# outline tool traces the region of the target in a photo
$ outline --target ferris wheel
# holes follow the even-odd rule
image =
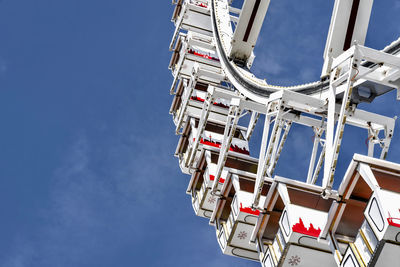
[[[272,85],[252,74],[250,70],[255,59],[254,50],[270,1],[266,0],[244,0],[241,8],[234,7],[231,0],[172,0],[175,8],[172,18],[175,28],[169,48],[173,52],[169,66],[173,77],[170,93],[174,96],[170,110],[179,139],[175,154],[182,172],[191,176],[186,192],[190,195],[195,214],[208,219],[215,229],[217,241],[223,253],[260,262],[263,267],[290,266],[341,266],[346,267],[391,266],[400,259],[400,165],[385,160],[392,140],[396,118],[389,117],[363,110],[357,106],[361,103],[373,103],[376,97],[396,89],[400,100],[400,38],[380,51],[364,46],[374,0],[335,0],[331,21],[324,53],[320,80],[306,84],[287,86]],[[310,127],[314,133],[313,144],[307,164],[308,171],[303,183],[296,177],[285,178],[276,173],[276,167],[290,131],[295,131],[294,124]],[[366,155],[355,154],[344,176],[335,175],[346,124],[363,129],[368,148]],[[250,155],[249,141],[259,120],[263,122],[258,159]],[[333,186],[335,180],[341,182],[337,190]],[[280,162],[289,166],[291,162]]]

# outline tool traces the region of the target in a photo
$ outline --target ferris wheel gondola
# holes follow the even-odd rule
[[[182,172],[191,176],[187,190],[196,215],[207,218],[215,228],[217,239],[223,253],[261,262],[262,266],[321,266],[321,261],[327,266],[388,266],[400,252],[400,189],[400,165],[385,161],[392,139],[396,119],[358,109],[358,103],[374,103],[374,98],[400,87],[400,39],[379,51],[364,46],[373,0],[336,0],[326,43],[321,80],[306,84],[285,87],[270,84],[252,74],[250,70],[255,58],[254,50],[270,0],[245,0],[241,9],[233,7],[230,0],[173,0],[175,7],[172,19],[175,26],[170,48],[173,53],[169,66],[174,77],[170,91],[174,96],[170,111],[180,138],[175,154]],[[301,177],[285,178],[275,174],[279,159],[291,131],[296,131],[295,124],[312,128],[314,135],[311,157],[307,162],[308,171],[303,183],[297,180]],[[333,187],[336,169],[346,124],[363,129],[368,148],[366,156],[355,154],[337,191]],[[264,120],[259,157],[255,159],[250,152],[249,141],[261,116]]]

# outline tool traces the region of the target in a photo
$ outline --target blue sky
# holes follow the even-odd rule
[[[195,216],[185,191],[189,177],[182,174],[173,155],[178,138],[174,134],[174,127],[168,111],[172,99],[168,91],[173,78],[167,68],[170,56],[168,46],[173,30],[170,20],[173,9],[171,1],[85,0],[0,0],[0,188],[0,267],[19,267],[150,266],[260,266],[258,264],[222,255],[215,239],[215,233],[206,220]],[[288,84],[318,80],[333,1],[304,0],[299,4],[289,0],[272,1],[256,51],[254,71],[258,76],[266,76],[268,82]],[[399,37],[400,28],[397,14],[400,10],[400,1],[384,0],[375,3],[366,45],[380,49]],[[311,140],[312,133],[305,129],[298,129],[280,162],[279,174],[290,177],[305,168],[301,164],[288,168],[284,164],[308,155],[303,146],[303,140]],[[377,105],[368,108],[389,116],[399,115],[399,105],[394,99],[394,93],[376,100]],[[349,131],[347,144],[355,140],[360,142],[343,152],[342,173],[354,150],[365,153],[364,135],[360,138],[357,131]],[[399,163],[399,139],[396,135],[388,158]],[[257,130],[255,141],[262,134]]]

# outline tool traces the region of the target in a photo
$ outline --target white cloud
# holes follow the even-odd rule
[[[101,148],[93,146],[87,134],[80,134],[67,152],[63,164],[55,172],[48,206],[42,209],[41,213],[44,223],[42,228],[38,230],[38,239],[25,239],[16,243],[13,250],[4,267],[37,266],[85,266],[86,261],[90,262],[90,255],[99,251],[105,251],[112,255],[113,251],[118,251],[121,244],[128,243],[132,246],[140,246],[140,239],[144,238],[145,233],[140,228],[151,220],[153,214],[163,208],[162,202],[171,196],[171,180],[167,179],[176,168],[176,162],[171,153],[166,153],[164,148],[150,136],[139,139],[135,136],[131,136],[131,142],[126,144],[123,136],[117,136],[113,141],[106,141]],[[168,159],[164,159],[162,155],[169,155]],[[139,147],[147,149],[142,152]],[[103,161],[102,165],[95,160]],[[119,242],[112,242],[115,238]],[[19,246],[23,243],[24,247]]]
[[[317,75],[315,69],[311,68],[305,68],[300,70],[300,79],[304,82],[309,82],[314,81]]]
[[[17,237],[14,242],[15,243],[10,245],[15,246],[17,251],[6,260],[1,266],[4,267],[24,267],[29,266],[34,256],[34,250],[30,243],[27,243],[23,238],[19,237]]]
[[[267,74],[271,74],[276,75],[280,74],[284,68],[283,67],[276,59],[272,58],[268,59],[263,59],[261,63],[258,66],[259,72],[263,72]]]
[[[323,2],[314,3],[311,9],[308,3],[294,7],[290,1],[278,1],[276,2],[271,2],[261,33],[262,38],[258,43],[255,50],[256,57],[253,70],[256,75],[261,78],[266,77],[267,83],[286,86],[291,85],[302,84],[308,82],[319,80],[319,72],[322,67],[322,56],[329,25],[330,4]],[[314,22],[318,20],[318,24]]]

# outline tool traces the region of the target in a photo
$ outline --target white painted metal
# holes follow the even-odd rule
[[[346,88],[344,93],[337,124],[336,131],[335,130],[335,118],[336,96],[336,87],[333,83],[334,75],[331,74],[331,83],[329,91],[330,91],[328,106],[327,127],[325,145],[325,160],[324,171],[323,186],[326,190],[327,195],[332,188],[333,180],[337,162],[337,157],[339,153],[340,145],[342,140],[344,128],[349,110],[353,83],[354,83],[353,77],[355,77],[356,67],[352,67],[357,64],[354,58],[351,58],[348,63],[347,67],[350,69],[349,73],[345,74],[348,78],[345,86]]]
[[[313,148],[310,161],[308,173],[307,178],[307,183],[315,183],[314,179],[314,171],[315,163],[319,145],[320,145],[321,141],[321,137],[324,129],[313,128],[314,133],[314,137]],[[319,166],[319,164],[316,165]]]
[[[369,21],[373,3],[373,0],[335,0],[334,7],[327,39],[326,46],[324,52],[324,64],[322,72],[322,76],[330,75],[332,60],[341,54],[351,46],[355,40],[361,46],[365,42]],[[351,43],[346,49],[346,41]],[[353,12],[353,6],[355,10]],[[348,40],[345,40],[347,36]]]
[[[358,68],[361,61],[364,60],[370,61],[380,65],[385,65],[395,69],[400,69],[400,58],[381,52],[358,45],[354,45],[348,50],[337,58],[333,60],[332,67],[332,71],[330,75],[330,85],[328,103],[328,112],[326,138],[326,147],[324,173],[323,186],[327,195],[332,186],[341,142],[346,121],[352,109],[350,105],[353,87],[356,82],[359,78],[358,76],[359,72]],[[337,90],[340,86],[343,93],[342,102],[335,131],[335,114]],[[380,157],[385,158],[387,152],[385,147]],[[385,142],[389,143],[392,134],[388,134]],[[362,79],[369,79],[370,74],[366,74]],[[372,154],[372,149],[369,149],[369,153]],[[379,82],[379,80],[374,79],[375,82]]]
[[[231,100],[231,104],[225,127],[223,138],[223,142],[220,151],[215,178],[212,188],[212,194],[216,193],[216,191],[220,178],[221,173],[226,161],[228,152],[231,146],[232,139],[236,130],[236,126],[238,122],[241,113],[241,109],[239,108],[240,104],[240,99],[235,98]]]
[[[271,0],[244,0],[243,6],[232,39],[232,43],[231,48],[229,52],[229,56],[232,60],[236,62],[241,62],[245,66],[253,51],[259,35],[270,1]]]
[[[249,140],[250,140],[251,137],[255,127],[260,115],[258,112],[252,112],[252,113],[249,124],[248,129],[246,133],[246,139]]]
[[[292,123],[293,122],[286,122],[286,120],[283,124],[284,129],[284,133],[280,141],[279,146],[274,157],[273,156],[273,161],[268,172],[272,177],[273,174],[275,169],[284,145],[287,139]]]
[[[257,209],[261,195],[261,193],[264,183],[264,177],[266,176],[269,166],[271,158],[275,145],[277,142],[277,135],[280,135],[279,125],[281,121],[280,117],[282,112],[280,109],[276,112],[274,125],[272,130],[271,137],[266,147],[261,147],[259,164],[258,168],[257,175],[256,185],[254,189],[254,194],[252,207]],[[268,137],[269,132],[269,128],[270,118],[266,118],[264,123],[269,125],[264,127],[262,142],[262,146],[266,145]]]
[[[196,137],[195,135],[194,143],[193,147],[192,147],[186,162],[186,166],[189,167],[193,162],[200,142],[200,138],[205,128],[210,111],[210,106],[212,105],[214,98],[212,95],[214,90],[212,86],[208,91],[207,98],[205,99],[198,127]]]
[[[349,258],[357,266],[384,266],[389,253],[398,249],[384,245],[386,241],[397,242],[397,219],[400,227],[399,193],[387,184],[400,185],[400,166],[385,161],[394,131],[395,119],[357,109],[357,103],[370,102],[378,95],[400,86],[400,40],[380,51],[362,46],[365,40],[373,0],[336,0],[324,55],[325,60],[322,74],[325,80],[309,84],[287,87],[271,86],[248,71],[254,58],[253,50],[270,0],[245,0],[242,9],[233,8],[230,0],[172,0],[177,5],[172,20],[176,26],[170,46],[174,51],[170,65],[173,81],[169,92],[175,96],[170,112],[173,116],[177,134],[181,136],[175,155],[183,172],[192,175],[186,192],[191,195],[193,209],[198,216],[210,218],[210,224],[214,225],[221,250],[226,254],[261,261],[262,266],[319,266],[314,259],[320,259],[327,266],[349,266]],[[311,127],[315,134],[305,183],[274,175],[275,169],[293,123]],[[332,188],[345,124],[365,129],[368,143],[368,157],[355,155],[337,192]],[[250,157],[247,142],[251,137],[260,116],[265,116],[259,159]],[[365,207],[364,218],[355,226],[348,222],[343,226],[342,221],[348,220],[348,208]],[[241,118],[251,113],[248,127],[240,126]],[[324,168],[322,186],[316,185],[323,164]],[[378,226],[371,225],[380,213],[383,218]],[[371,195],[358,196],[359,190],[371,190]],[[373,159],[377,149],[380,148],[379,159]],[[378,233],[380,226],[384,227],[383,233]],[[288,221],[287,226],[283,220],[285,215]],[[296,257],[301,252],[301,259]]]

